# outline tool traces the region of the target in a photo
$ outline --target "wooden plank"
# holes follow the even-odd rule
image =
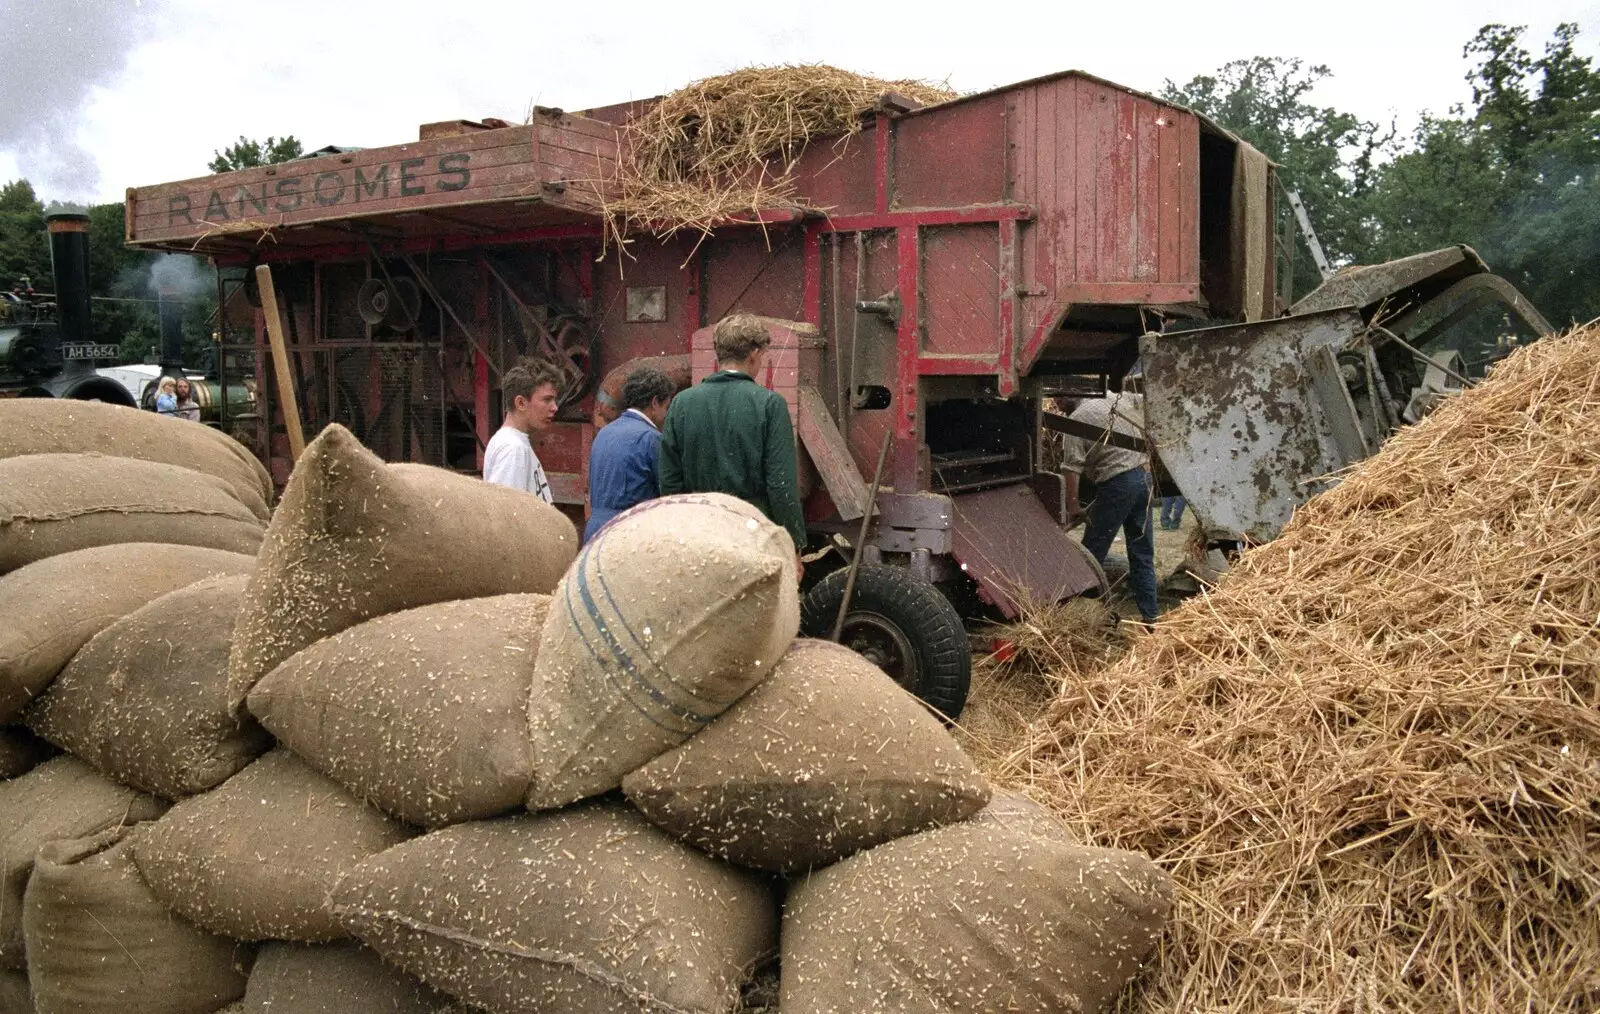
[[[1054,276],[1060,283],[1077,278],[1080,272],[1076,239],[1078,188],[1078,150],[1080,142],[1077,125],[1077,79],[1064,79],[1053,84],[1052,89],[1056,92],[1055,119],[1056,150],[1053,160],[1056,179],[1055,186],[1059,210],[1056,220],[1049,233],[1057,264]]]
[[[934,228],[923,231],[924,260],[923,287],[926,304],[924,350],[929,353],[948,354],[994,353],[1000,340],[999,333],[1001,286],[999,266],[999,235],[996,223]]]
[[[220,194],[220,206],[234,217],[247,217],[252,211],[264,215],[278,202],[293,203],[276,192],[281,182],[300,180],[293,188],[303,203],[319,194],[329,197],[344,190],[338,203],[357,203],[364,197],[375,199],[398,195],[401,187],[433,189],[442,182],[450,190],[459,181],[462,168],[472,176],[490,168],[532,162],[532,149],[525,145],[494,147],[460,155],[469,157],[464,161],[458,157],[440,164],[444,156],[416,165],[406,159],[403,180],[399,162],[382,163],[376,166],[344,166],[308,176],[290,170],[290,163],[280,175],[248,186],[204,187],[180,192],[171,190],[162,198],[139,197],[135,216],[142,219],[167,216],[175,199],[186,198],[191,217],[202,217],[213,193]]]
[[[1102,97],[1099,86],[1091,82],[1074,79],[1076,123],[1075,131],[1078,141],[1074,181],[1075,191],[1075,240],[1077,272],[1072,281],[1077,284],[1098,279],[1098,251],[1100,167],[1106,156],[1098,112]],[[1057,290],[1064,284],[1058,281]]]
[[[273,361],[274,372],[293,462],[297,462],[306,446],[286,348],[283,325],[270,266],[263,264],[256,267],[256,275]]]
[[[593,156],[552,147],[542,149],[543,159],[535,163],[530,150],[501,147],[482,153],[488,164],[466,161],[469,155],[443,156],[429,164],[386,163],[373,167],[348,167],[344,173],[324,172],[311,177],[287,176],[257,186],[169,195],[164,201],[140,201],[135,210],[136,228],[142,234],[150,228],[181,223],[216,222],[267,217],[279,212],[285,217],[280,224],[331,217],[295,214],[312,208],[361,207],[395,199],[416,200],[442,194],[500,185],[511,180],[544,179],[598,179],[610,174],[604,163],[597,163]],[[542,175],[515,170],[535,166],[549,170]]]
[[[543,127],[552,127],[559,130],[573,133],[600,140],[615,140],[620,136],[620,130],[616,125],[603,121],[575,115],[563,115],[559,117],[549,117],[535,112],[535,125]]]
[[[1155,304],[1192,302],[1199,297],[1199,282],[1180,283],[1121,281],[1081,282],[1064,287],[1054,295],[1064,304],[1108,304],[1131,305],[1143,303]]]
[[[1172,108],[1163,108],[1158,119],[1158,167],[1159,237],[1157,259],[1157,278],[1162,281],[1183,281],[1182,252],[1182,204],[1186,199],[1181,190],[1183,152],[1181,145],[1181,120],[1193,118]]]
[[[479,170],[448,161],[444,170],[422,176],[409,167],[402,175],[395,163],[373,168],[384,176],[357,180],[354,170],[345,174],[326,173],[308,177],[287,176],[270,185],[264,184],[252,191],[242,187],[193,196],[176,194],[159,204],[141,206],[137,218],[141,232],[153,226],[171,227],[190,226],[203,230],[212,224],[256,218],[282,224],[329,219],[353,211],[366,212],[409,205],[426,206],[434,198],[488,188],[512,181],[541,180],[540,167],[527,162],[515,162]]]
[[[1036,163],[1037,187],[1041,206],[1055,209],[1041,222],[1036,253],[1035,269],[1041,279],[1058,278],[1063,268],[1060,238],[1069,218],[1070,202],[1065,199],[1061,189],[1063,181],[1059,166],[1057,123],[1057,106],[1064,97],[1059,87],[1061,81],[1034,86],[1029,89],[1033,96],[1032,110],[1034,151],[1032,156]]]
[[[827,408],[820,392],[814,386],[802,385],[798,388],[798,436],[817,469],[841,519],[847,521],[858,519],[864,514],[868,491],[851,455],[847,442]]]
[[[1011,159],[1014,175],[1011,195],[1014,200],[1039,207],[1037,189],[1034,183],[1036,169],[1033,148],[1033,89],[1021,89],[1014,93],[1009,111],[1009,131],[1012,150]],[[1033,226],[1021,230],[1021,265],[1035,277],[1048,277],[1040,274],[1038,269],[1040,236],[1046,227],[1037,220]],[[1041,208],[1041,219],[1049,214]]]
[[[531,145],[534,128],[519,126],[423,141],[417,141],[265,166],[134,188],[140,196],[164,197],[171,191],[183,192],[256,185],[265,180],[272,180],[287,172],[313,176],[319,173],[357,166],[370,166],[414,158],[432,158],[457,152],[472,152],[510,145]]]
[[[471,188],[445,192],[432,191],[422,196],[400,197],[342,205],[313,205],[290,212],[272,212],[258,216],[249,205],[250,216],[239,220],[230,213],[228,219],[179,221],[174,224],[138,224],[138,244],[179,239],[201,240],[232,232],[253,235],[265,229],[358,219],[363,217],[401,212],[419,212],[465,204],[518,200],[540,200],[577,209],[597,209],[599,200],[581,180],[574,180],[559,194],[542,186],[551,180],[547,166],[525,164],[491,168]]]
[[[1135,187],[1136,156],[1135,109],[1140,100],[1126,93],[1118,92],[1115,97],[1115,141],[1113,161],[1114,196],[1113,227],[1115,242],[1112,252],[1112,273],[1103,277],[1120,281],[1134,279]]]
[[[593,155],[602,155],[609,158],[615,158],[618,147],[614,138],[596,138],[586,135],[541,124],[537,131],[537,139],[541,145],[552,145]]]
[[[1160,164],[1159,160],[1160,130],[1156,125],[1159,108],[1149,101],[1139,101],[1137,105],[1134,136],[1137,147],[1135,160],[1132,277],[1136,280],[1154,280],[1159,278],[1159,245],[1161,229],[1160,182]]]
[[[1183,171],[1181,180],[1182,196],[1183,278],[1194,282],[1198,286],[1201,271],[1199,225],[1200,191],[1199,180],[1200,158],[1200,134],[1198,118],[1186,115],[1183,119],[1182,159]]]

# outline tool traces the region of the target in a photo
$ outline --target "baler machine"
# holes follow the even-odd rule
[[[269,335],[250,281],[256,264],[272,265],[298,408],[308,432],[340,420],[384,457],[473,470],[500,417],[498,376],[519,354],[548,357],[568,371],[558,422],[539,449],[560,505],[582,518],[589,444],[597,426],[614,417],[620,380],[640,363],[654,362],[689,384],[711,372],[714,323],[739,310],[765,317],[775,339],[764,383],[787,398],[799,437],[809,538],[805,614],[808,632],[829,636],[884,442],[888,459],[841,639],[951,717],[965,700],[972,659],[962,616],[1015,616],[1029,605],[1105,591],[1106,576],[1064,527],[1063,477],[1041,459],[1046,430],[1074,428],[1052,401],[1118,388],[1143,349],[1151,432],[1166,472],[1219,540],[1271,534],[1233,509],[1247,454],[1287,470],[1245,507],[1276,525],[1309,489],[1297,483],[1372,447],[1381,430],[1330,413],[1314,397],[1354,406],[1372,386],[1343,346],[1384,323],[1399,337],[1414,331],[1373,288],[1428,301],[1482,296],[1469,279],[1490,277],[1470,250],[1445,251],[1401,274],[1335,280],[1289,310],[1282,265],[1294,241],[1270,163],[1246,143],[1198,114],[1079,72],[1064,72],[927,107],[890,93],[864,114],[859,133],[812,141],[795,167],[796,199],[698,233],[635,236],[624,252],[607,242],[606,181],[614,177],[620,128],[649,101],[569,113],[539,107],[525,126],[457,120],[423,126],[416,141],[128,191],[128,242],[139,247],[209,253],[222,270],[225,343],[260,351]],[[1291,401],[1329,453],[1286,454],[1263,446],[1290,438],[1237,420]],[[281,482],[291,465],[268,355],[255,355],[268,465]],[[1377,348],[1377,370],[1392,381],[1377,411],[1424,382],[1414,359]],[[1274,386],[1285,362],[1298,387]]]

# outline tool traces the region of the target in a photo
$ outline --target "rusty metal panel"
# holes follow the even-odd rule
[[[983,597],[1013,619],[1025,604],[1047,604],[1073,597],[1103,585],[1099,570],[1085,549],[1057,524],[1028,483],[953,496],[953,553],[963,569],[978,582]]]
[[[922,234],[924,351],[933,354],[997,354],[999,350],[999,330],[1001,287],[999,276],[999,226],[995,223],[926,228]]]
[[[948,207],[999,202],[1005,198],[1006,153],[1005,144],[1005,95],[997,94],[978,101],[901,120],[894,127],[894,205],[907,208]]]
[[[1426,283],[1433,283],[1435,289],[1441,289],[1459,278],[1488,270],[1487,266],[1469,246],[1453,246],[1372,265],[1348,267],[1338,272],[1292,306],[1289,313],[1299,315],[1346,306],[1367,307]]]
[[[1169,474],[1183,492],[1209,538],[1263,542],[1275,538],[1296,507],[1330,484],[1326,477],[1348,464],[1358,447],[1359,421],[1331,358],[1363,325],[1354,309],[1340,309],[1298,317],[1166,334],[1147,334],[1142,341],[1147,432]]]

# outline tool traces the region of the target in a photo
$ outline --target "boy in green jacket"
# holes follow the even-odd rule
[[[806,545],[806,533],[798,491],[796,450],[793,429],[785,399],[755,382],[772,337],[754,316],[739,314],[721,320],[713,335],[718,370],[672,400],[662,432],[659,461],[661,494],[717,492],[733,495],[754,505],[790,533],[797,552],[797,574],[804,575],[799,555]]]

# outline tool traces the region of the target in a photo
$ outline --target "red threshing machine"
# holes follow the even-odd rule
[[[1145,344],[1151,420],[1182,427],[1168,472],[1199,493],[1207,454],[1238,462],[1249,439],[1226,412],[1232,375],[1262,378],[1275,402],[1300,399],[1279,441],[1355,452],[1366,444],[1323,402],[1325,375],[1249,358],[1258,345],[1308,347],[1302,320],[1288,338],[1243,328],[1275,326],[1287,307],[1280,264],[1293,244],[1268,160],[1204,116],[1082,73],[1066,72],[926,107],[888,93],[865,116],[859,135],[812,141],[798,162],[798,205],[663,241],[641,235],[623,255],[603,244],[605,208],[593,182],[613,176],[621,125],[647,102],[569,113],[540,107],[527,125],[457,121],[424,125],[417,140],[127,191],[127,240],[132,246],[209,254],[220,268],[225,370],[253,376],[264,403],[239,428],[282,483],[291,465],[252,267],[271,264],[297,400],[309,431],[337,420],[382,456],[472,471],[500,418],[498,375],[520,354],[548,357],[569,371],[558,423],[539,449],[560,505],[581,516],[594,426],[614,414],[619,380],[637,364],[655,362],[691,381],[710,371],[710,325],[735,310],[769,318],[776,352],[762,381],[788,398],[802,448],[802,482],[813,550],[855,539],[881,443],[890,440],[888,463],[843,639],[948,714],[960,711],[971,662],[957,604],[1014,615],[1026,601],[1049,602],[1104,589],[1102,571],[1063,529],[1063,479],[1040,463],[1043,432],[1071,425],[1048,409],[1051,397],[1096,395],[1119,384]],[[1462,247],[1380,292],[1334,301],[1336,324],[1354,332],[1397,292],[1413,307],[1463,296],[1455,284],[1486,269]],[[808,567],[807,617],[828,617],[843,591],[841,551]],[[1218,540],[1260,533],[1200,496],[1200,519]],[[1306,492],[1292,482],[1254,496],[1245,512],[1277,511]],[[1400,383],[1415,362],[1405,355],[1379,368]],[[1202,345],[1213,354],[1204,364],[1181,364],[1182,352]],[[1235,326],[1163,334],[1174,322]],[[1360,395],[1360,370],[1343,375]],[[1322,465],[1304,453],[1289,466]]]

